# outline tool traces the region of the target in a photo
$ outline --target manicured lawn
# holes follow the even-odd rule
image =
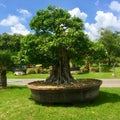
[[[86,73],[82,74],[72,75],[76,78],[111,78],[109,79],[116,78],[120,78],[120,74],[118,74],[114,77],[113,75],[112,77],[112,72],[89,72],[91,73]]]
[[[50,75],[48,74],[28,74],[20,76],[17,76],[12,73],[13,72],[8,72],[7,75],[8,80],[10,78],[12,78],[17,79],[15,78],[19,79],[17,78],[22,79],[27,79],[32,78],[30,79],[39,78],[43,78],[44,79],[48,77]]]
[[[118,70],[116,70],[116,72],[115,76],[112,76],[112,72],[94,72],[79,74],[74,75],[76,74],[73,74],[73,77],[78,78],[112,78],[110,79],[115,78],[120,78],[120,71]],[[48,77],[50,75],[48,74],[29,74],[21,76],[15,76],[12,72],[8,72],[7,74],[7,78],[15,78],[19,79],[17,78],[21,79],[25,79],[32,78],[30,79],[39,78],[43,78],[44,79]]]
[[[90,104],[86,104],[67,105],[44,105],[37,103],[33,100],[32,100],[30,91],[27,87],[23,86],[8,86],[8,88],[4,89],[0,89],[0,120],[119,120],[120,118],[120,88],[101,88],[99,97],[93,102]]]

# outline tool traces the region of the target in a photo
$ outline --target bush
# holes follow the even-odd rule
[[[99,67],[91,67],[91,71],[94,72],[99,72]]]
[[[36,70],[34,68],[31,68],[27,69],[27,74],[36,74]]]
[[[41,67],[37,68],[36,67],[37,73],[42,73],[43,72],[43,68]]]
[[[101,65],[101,72],[109,72],[111,68],[110,66],[106,65]]]

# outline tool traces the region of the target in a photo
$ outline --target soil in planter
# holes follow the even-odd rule
[[[72,88],[73,89],[82,88],[80,89],[90,87],[99,86],[103,83],[102,82],[101,80],[97,80],[96,82],[96,79],[79,79],[72,82],[68,83],[66,83],[58,85],[54,83],[52,84],[53,83],[49,83],[45,81],[35,81],[28,84],[32,86],[32,88],[39,88],[40,85],[40,89],[42,87],[43,88],[69,88],[67,89]]]

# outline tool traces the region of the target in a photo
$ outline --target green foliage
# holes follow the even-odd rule
[[[40,62],[44,64],[42,65],[48,65],[51,60],[49,55],[52,55],[48,52],[50,52],[49,49],[48,45],[47,44],[47,40],[44,36],[44,39],[42,35],[42,37],[38,37],[34,35],[31,34],[26,36],[21,40],[21,49],[19,53],[18,54],[19,61],[22,63],[26,63],[24,62],[31,64],[29,63],[34,64],[39,64]]]
[[[42,63],[43,67],[45,65],[47,66],[55,64],[55,62],[59,59],[60,49],[63,48],[67,51],[67,57],[70,59],[80,58],[85,57],[89,50],[89,42],[88,38],[84,33],[83,31],[84,27],[83,23],[81,19],[77,17],[71,17],[71,15],[66,10],[52,6],[48,6],[48,8],[43,10],[38,10],[36,13],[36,14],[30,22],[30,26],[32,30],[35,30],[35,35],[29,35],[23,38],[22,42],[21,43],[21,52],[20,50],[21,55],[29,56],[28,57],[28,61],[31,63],[36,63],[34,64],[41,63]]]
[[[4,34],[0,35],[0,50],[7,50],[13,52],[18,52],[20,49],[20,39],[24,36],[17,34],[15,34],[11,35],[7,33],[2,33]]]
[[[101,65],[101,71],[104,72],[109,72],[111,69],[111,67],[107,65],[103,65],[105,64]]]
[[[13,64],[11,60],[11,53],[8,51],[1,51],[0,49],[0,69],[5,68],[7,68]]]
[[[93,42],[92,44],[91,51],[90,49],[91,53],[90,56],[89,54],[91,63],[95,63],[99,64],[97,63],[102,62],[107,58],[106,51],[106,50],[103,44],[101,44],[98,40],[97,42]]]
[[[19,57],[18,59],[17,54],[20,49],[20,40],[23,36],[19,34],[15,34],[11,35],[7,33],[4,33],[0,35],[0,51],[1,57],[0,55],[1,59],[0,57],[0,63],[4,64],[3,63],[4,61],[5,66],[9,66],[10,64],[13,65],[13,63],[18,64],[19,64]]]
[[[99,40],[99,42],[103,44],[106,51],[106,53],[108,60],[108,66],[109,64],[109,67],[114,59],[114,64],[116,62],[116,58],[119,57],[120,57],[120,36],[118,32],[113,32],[107,29],[103,29],[101,32],[101,36]]]

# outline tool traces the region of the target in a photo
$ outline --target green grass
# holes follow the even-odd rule
[[[5,89],[0,89],[0,120],[120,120],[120,88],[101,88],[99,97],[93,102],[91,104],[87,104],[65,105],[44,105],[37,103],[33,100],[32,100],[30,91],[27,87],[23,86],[9,86]]]
[[[19,79],[17,78],[22,79],[29,79],[32,78],[30,79],[40,78],[44,79],[48,77],[50,75],[48,74],[28,74],[24,75],[20,76],[22,75],[18,76],[14,75],[13,72],[8,72],[7,75],[8,80],[10,78],[12,78],[17,79],[15,78]]]
[[[72,75],[76,78],[102,78],[107,79],[108,78],[112,79],[113,78],[120,78],[120,73],[117,73],[116,76],[112,76],[112,72],[91,72],[89,73],[80,74]]]
[[[111,72],[93,72],[80,74],[76,74],[76,76],[74,73],[73,77],[78,78],[112,78],[110,79],[115,78],[120,78],[120,70],[118,69],[116,69],[116,73],[115,76],[112,76],[112,72],[113,74],[112,70]],[[16,79],[14,78],[19,79],[17,78],[22,79],[27,79],[31,78],[32,79],[36,78],[40,78],[44,79],[48,77],[50,75],[48,74],[29,74],[21,76],[15,76],[12,72],[8,72],[7,74],[7,78],[12,78]]]

